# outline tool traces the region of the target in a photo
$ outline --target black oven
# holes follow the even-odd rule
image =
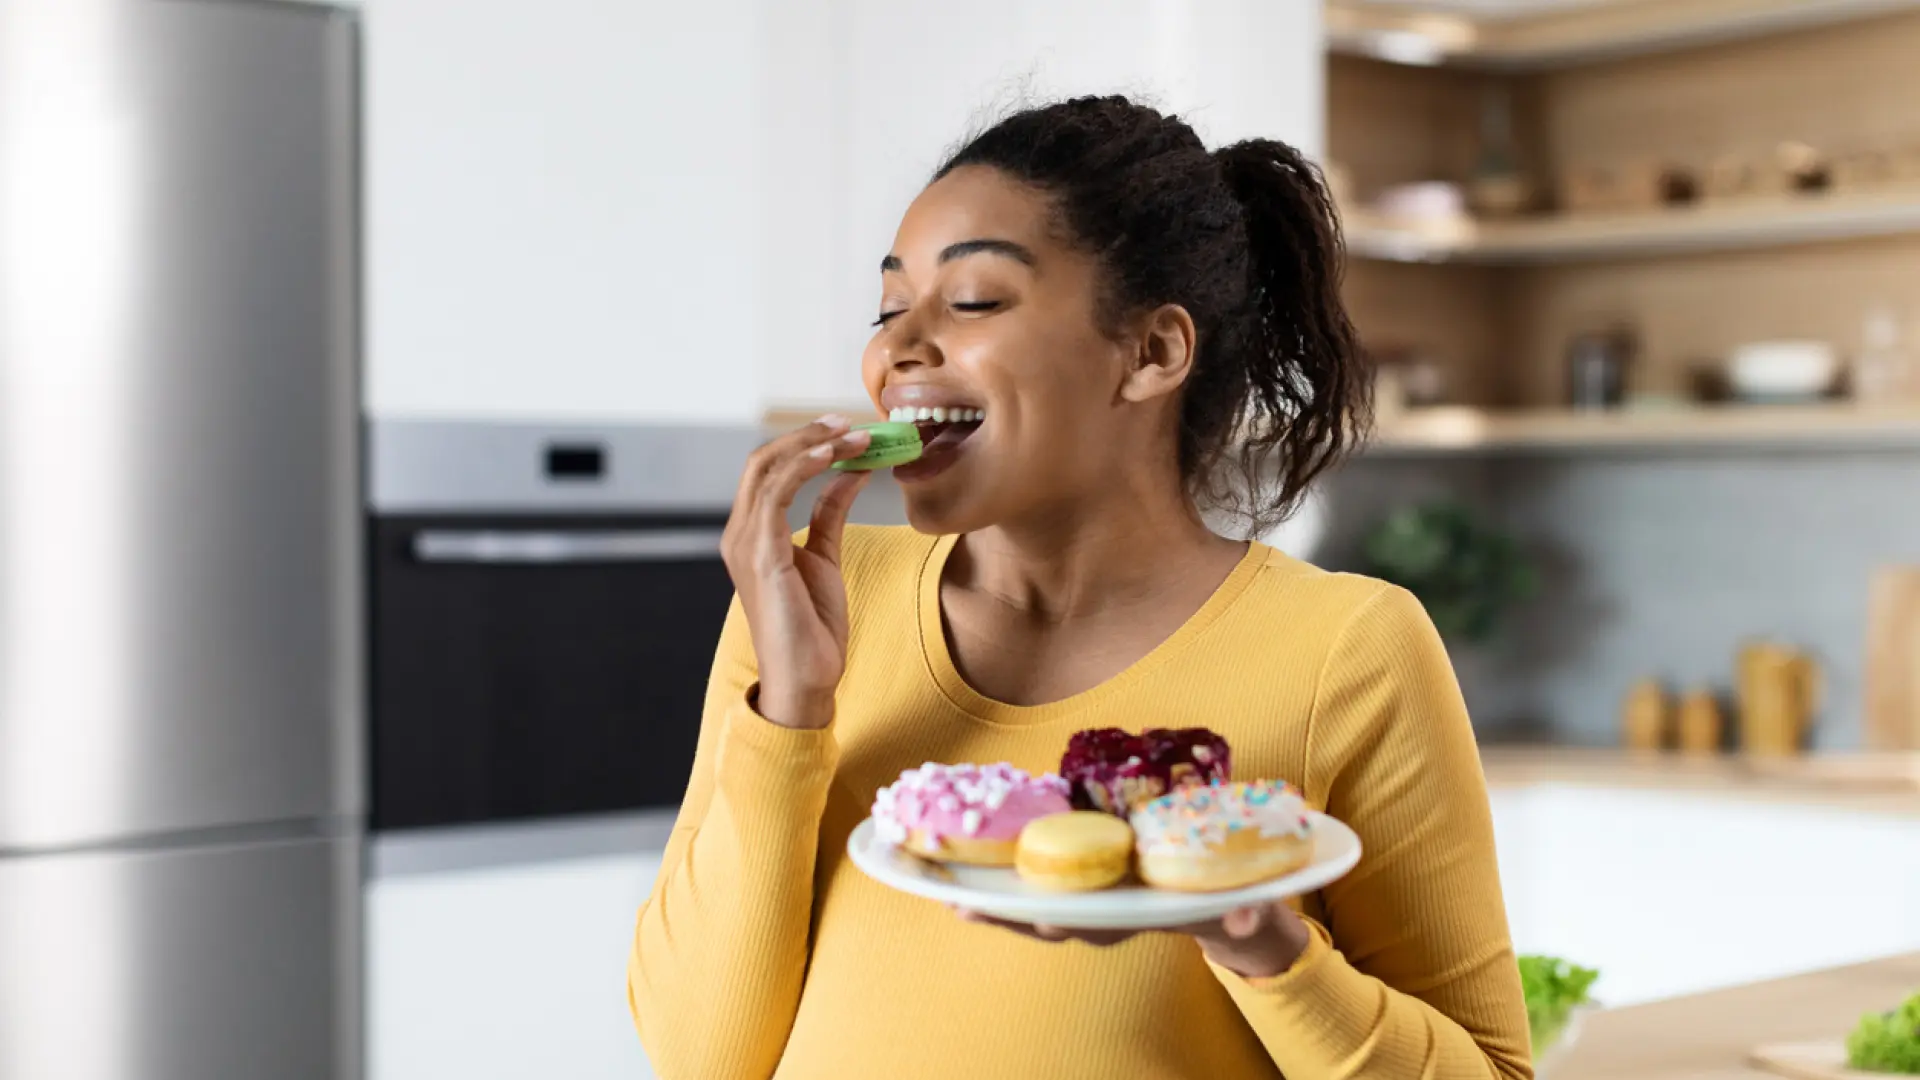
[[[372,825],[385,830],[674,806],[682,796],[695,747],[706,679],[732,590],[718,550],[735,475],[757,432],[702,429],[557,430],[516,425],[377,425],[374,434],[374,510],[369,522]]]

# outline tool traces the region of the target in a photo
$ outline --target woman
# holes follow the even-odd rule
[[[1186,123],[1118,97],[1071,100],[1011,116],[961,149],[911,205],[881,266],[881,306],[862,371],[875,406],[981,410],[980,422],[931,424],[924,459],[898,470],[912,529],[846,527],[861,475],[837,475],[819,497],[803,540],[790,537],[786,516],[800,486],[866,445],[844,418],[829,417],[763,446],[746,467],[723,548],[738,593],[713,669],[693,777],[630,956],[628,996],[643,1040],[663,1078],[1004,1077],[1527,1077],[1527,1027],[1496,872],[1489,810],[1470,727],[1442,647],[1416,600],[1375,580],[1323,572],[1262,546],[1216,536],[1200,511],[1224,503],[1259,522],[1275,520],[1339,456],[1365,417],[1367,374],[1338,297],[1338,226],[1317,172],[1287,145],[1256,139],[1209,153]],[[870,882],[844,857],[844,843],[880,788],[922,761],[996,763],[1050,771],[1073,730],[1103,726],[1210,726],[1230,740],[1238,775],[1286,779],[1361,834],[1367,854],[1348,878],[1296,904],[1239,912],[1217,924],[1129,936],[983,923]]]

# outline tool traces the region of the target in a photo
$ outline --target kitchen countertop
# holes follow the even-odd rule
[[[663,852],[676,815],[676,810],[663,808],[617,813],[373,833],[368,842],[367,875],[379,879],[589,858],[656,855]]]
[[[1587,1020],[1577,1042],[1547,1080],[1748,1080],[1767,1075],[1746,1064],[1749,1051],[1762,1044],[1843,1037],[1864,1013],[1891,1008],[1920,987],[1920,952],[1862,964],[1599,1013]]]
[[[1550,786],[1629,788],[1673,793],[1723,796],[1826,807],[1832,809],[1920,817],[1920,754],[1815,754],[1775,762],[1730,755],[1701,758],[1673,754],[1643,755],[1612,749],[1489,746],[1482,749],[1482,760],[1490,789]]]

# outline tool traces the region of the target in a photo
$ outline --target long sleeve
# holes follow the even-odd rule
[[[651,896],[640,912],[628,968],[630,1009],[655,1071],[665,1080],[722,1077],[748,1079],[771,1077],[782,1056],[797,1008],[807,963],[818,828],[839,753],[833,732],[784,729],[755,714],[748,701],[758,672],[744,615],[736,598],[727,620],[709,682],[692,776]]]
[[[1443,646],[1417,599],[1388,586],[1363,605],[1334,642],[1320,680],[1309,731],[1307,793],[1359,833],[1365,853],[1355,870],[1320,896],[1324,922],[1312,922],[1313,942],[1290,970],[1270,979],[1245,979],[1217,967],[1215,972],[1289,1080],[1331,1080],[1352,1077],[1488,1078],[1522,1080],[1532,1075],[1525,1011],[1501,895],[1485,781],[1467,715]]]

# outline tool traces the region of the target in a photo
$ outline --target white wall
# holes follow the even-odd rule
[[[366,0],[369,409],[379,417],[751,421],[769,404],[859,399],[858,359],[873,311],[875,269],[903,209],[946,149],[999,107],[1030,97],[1117,90],[1140,93],[1193,117],[1214,141],[1263,134],[1320,146],[1322,64],[1317,4],[1248,0],[988,0],[963,6],[929,0],[705,0],[698,4],[621,0]]]
[[[365,0],[368,405],[376,416],[747,420],[761,412],[753,359],[761,352],[758,296],[759,196],[765,182],[757,109],[757,0],[705,0],[691,4],[597,0]]]

